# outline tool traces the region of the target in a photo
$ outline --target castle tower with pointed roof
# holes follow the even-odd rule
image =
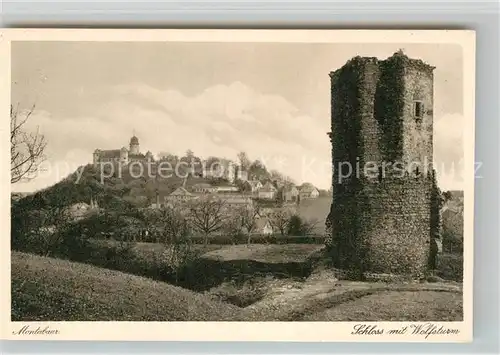
[[[140,149],[139,140],[137,136],[133,135],[130,140],[129,149],[123,147],[120,149],[104,150],[96,149],[93,154],[93,159],[94,167],[101,163],[110,163],[117,164],[123,166],[127,165],[135,161],[154,162],[153,154],[149,151],[145,154],[140,153]]]
[[[133,155],[139,155],[140,153],[140,149],[139,142],[138,138],[134,135],[133,135],[130,140],[130,145],[129,153]]]

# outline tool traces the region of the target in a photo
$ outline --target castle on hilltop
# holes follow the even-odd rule
[[[330,73],[331,83],[331,133],[333,173],[332,178],[332,203],[327,225],[331,253],[336,265],[341,269],[353,271],[355,276],[362,278],[368,273],[423,275],[435,262],[436,253],[435,246],[439,237],[439,212],[435,206],[436,182],[432,167],[433,155],[433,67],[417,59],[411,59],[400,51],[385,60],[369,57],[355,57],[338,70]],[[373,174],[362,173],[368,163]],[[347,169],[361,167],[361,173]]]
[[[93,154],[93,164],[96,165],[109,162],[118,164],[123,165],[127,165],[135,161],[144,162],[153,162],[153,154],[149,151],[144,154],[140,153],[140,147],[138,138],[135,135],[130,138],[129,149],[123,147],[120,149],[108,150],[104,150],[96,149]]]

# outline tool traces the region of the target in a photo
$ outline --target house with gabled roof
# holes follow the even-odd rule
[[[251,234],[255,234],[270,235],[274,232],[271,222],[268,218],[258,218],[255,223],[255,227]]]
[[[303,183],[299,189],[299,196],[300,200],[309,199],[314,199],[319,197],[319,191],[316,187],[309,183]]]
[[[166,202],[171,202],[180,201],[178,202],[184,201],[188,201],[196,198],[199,197],[189,192],[185,187],[181,186],[176,189],[169,195],[165,197]]]
[[[258,180],[248,180],[244,183],[249,187],[249,189],[252,193],[256,193],[263,187],[262,183]]]

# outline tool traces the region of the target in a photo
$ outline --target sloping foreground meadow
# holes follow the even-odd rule
[[[255,284],[263,294],[256,303],[242,307],[220,300],[211,292],[199,293],[146,278],[78,263],[17,252],[12,252],[12,321],[242,321],[367,321],[371,320],[412,321],[462,321],[462,286],[457,283],[427,283],[389,284],[377,282],[336,281],[328,271],[317,271],[305,280],[277,279],[262,280]]]
[[[84,264],[26,254],[13,251],[12,256],[12,320],[67,321],[84,321],[105,320],[138,321],[142,320],[155,321],[229,320],[234,318],[240,311],[238,307],[211,300],[201,295],[185,289],[145,278]]]

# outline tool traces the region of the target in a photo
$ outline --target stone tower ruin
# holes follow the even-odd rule
[[[432,162],[433,158],[433,67],[419,60],[409,58],[400,51],[385,60],[369,57],[355,57],[338,70],[330,73],[331,83],[331,130],[329,134],[332,145],[332,187],[333,193],[331,209],[327,221],[327,230],[331,236],[329,246],[335,266],[349,272],[357,278],[362,278],[368,273],[423,275],[434,262],[433,240],[438,236],[439,222],[435,219],[439,212],[434,206],[433,199],[437,190]]]

